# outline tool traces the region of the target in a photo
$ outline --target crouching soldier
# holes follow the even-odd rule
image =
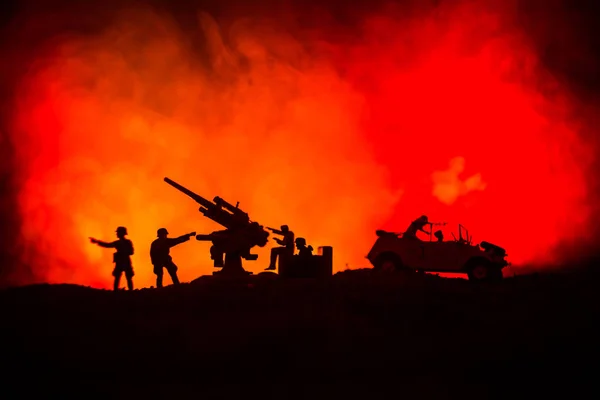
[[[306,240],[300,237],[295,240],[296,247],[298,250],[298,255],[301,257],[312,257],[313,247],[309,245],[307,247]]]
[[[121,275],[125,273],[128,289],[133,290],[133,280],[134,273],[130,256],[134,254],[134,249],[131,240],[124,238],[127,234],[127,229],[124,227],[117,227],[116,233],[118,240],[111,242],[104,242],[94,238],[90,238],[91,243],[96,244],[101,247],[108,248],[114,248],[117,250],[113,255],[113,260],[115,267],[112,274],[114,278],[114,290],[118,292]]]
[[[180,284],[177,274],[178,267],[174,264],[170,255],[170,248],[187,241],[197,233],[193,232],[176,238],[168,238],[168,231],[164,228],[160,228],[157,232],[158,238],[152,242],[150,252],[151,261],[153,265],[153,271],[157,277],[156,284],[158,289],[163,286],[163,268],[165,268],[169,274],[174,285]]]

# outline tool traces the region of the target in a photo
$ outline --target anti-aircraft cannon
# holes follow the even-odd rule
[[[218,196],[214,198],[212,202],[168,178],[164,178],[165,182],[194,200],[200,205],[199,211],[206,217],[227,229],[216,231],[209,234],[200,234],[195,236],[198,241],[212,241],[210,252],[215,267],[222,267],[221,273],[226,274],[242,273],[247,274],[242,265],[242,258],[248,260],[256,260],[258,256],[249,252],[255,246],[264,247],[268,241],[269,233],[259,224],[250,220],[249,215],[238,207],[239,202],[234,206]]]

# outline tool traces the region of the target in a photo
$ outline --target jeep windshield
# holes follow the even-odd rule
[[[450,241],[463,242],[470,243],[472,238],[469,234],[469,231],[463,225],[459,224],[457,228],[452,229],[452,228],[445,229],[445,227],[436,227],[434,223],[433,229],[431,230],[430,241],[436,241],[435,232],[440,231],[442,232],[444,241]]]
[[[471,242],[471,238],[468,231],[463,225],[459,224],[459,240],[462,240],[468,242],[466,243],[470,243]]]

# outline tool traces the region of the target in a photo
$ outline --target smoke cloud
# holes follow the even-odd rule
[[[167,227],[172,237],[192,231],[208,233],[222,228],[199,214],[197,204],[161,181],[166,176],[211,200],[216,194],[248,211],[252,219],[269,226],[287,225],[314,246],[333,245],[336,268],[368,266],[364,258],[373,242],[375,228],[402,229],[423,213],[433,220],[466,225],[476,240],[487,240],[506,247],[513,263],[561,261],[560,243],[585,239],[581,231],[590,227],[593,199],[588,171],[594,163],[596,144],[581,132],[589,127],[577,113],[579,105],[570,89],[544,67],[536,47],[518,23],[516,3],[445,2],[425,7],[386,5],[360,15],[351,30],[338,25],[307,24],[292,15],[218,17],[199,8],[192,32],[171,14],[149,6],[122,7],[97,33],[61,35],[37,47],[26,72],[16,84],[18,92],[10,125],[19,181],[18,210],[21,220],[19,259],[34,266],[37,278],[51,282],[73,282],[101,287],[110,286],[111,252],[89,244],[89,236],[111,241],[116,226],[125,225],[135,246],[134,264],[137,286],[150,286],[154,281],[148,250],[158,228]],[[183,281],[213,272],[207,243],[191,241],[172,250]],[[247,269],[258,272],[268,265],[267,248],[257,250],[259,261],[246,263]]]
[[[432,179],[434,183],[433,196],[443,203],[449,205],[453,204],[457,200],[459,196],[463,196],[474,190],[484,190],[486,186],[482,179],[480,174],[476,174],[463,181],[460,178],[460,174],[464,171],[465,165],[465,160],[461,157],[457,157],[450,160],[450,165],[448,170],[444,171],[435,171],[432,175]]]

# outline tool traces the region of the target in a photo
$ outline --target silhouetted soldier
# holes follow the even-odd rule
[[[417,231],[421,231],[429,235],[430,233],[423,228],[429,224],[428,217],[425,215],[423,215],[411,223],[407,230],[404,232],[402,237],[408,239],[415,239],[420,240],[416,235]]]
[[[127,229],[124,227],[118,227],[116,230],[118,240],[109,243],[98,240],[94,238],[90,238],[91,243],[93,243],[105,248],[114,248],[117,250],[113,255],[113,262],[116,264],[112,274],[114,277],[114,290],[118,292],[121,275],[125,273],[128,289],[133,291],[133,279],[134,273],[130,256],[134,254],[134,249],[131,240],[124,238],[127,234]]]
[[[288,225],[282,225],[280,230],[275,229],[267,227],[267,229],[278,235],[282,235],[283,239],[275,238],[274,239],[281,247],[276,247],[271,249],[271,253],[270,264],[266,270],[275,270],[277,263],[277,257],[282,254],[293,255],[294,253],[294,233],[290,231]]]
[[[435,232],[434,235],[437,239],[438,242],[443,242],[443,235],[442,231],[439,230]]]
[[[295,240],[296,247],[298,250],[298,255],[301,257],[308,257],[312,256],[313,249],[311,245],[306,246],[306,240],[300,237]]]
[[[153,271],[157,277],[156,284],[158,288],[162,288],[163,274],[163,268],[165,268],[169,274],[174,285],[180,284],[177,274],[178,267],[174,264],[170,255],[170,248],[187,241],[196,234],[195,232],[183,235],[176,238],[168,238],[168,232],[166,228],[161,228],[157,230],[157,239],[154,240],[151,245],[150,252],[151,261],[153,265]]]

